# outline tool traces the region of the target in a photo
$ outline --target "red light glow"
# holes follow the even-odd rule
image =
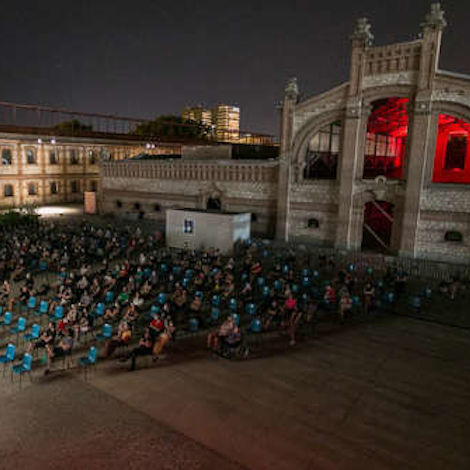
[[[438,124],[438,133],[436,145],[436,150],[434,163],[433,182],[440,183],[470,183],[470,147],[469,142],[470,124],[460,119],[444,114],[440,114]]]

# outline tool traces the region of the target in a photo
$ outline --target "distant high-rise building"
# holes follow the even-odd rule
[[[204,108],[201,106],[194,107],[186,107],[182,114],[183,119],[192,121],[200,123],[211,127],[213,123],[212,118],[212,114],[211,110]]]
[[[214,138],[219,141],[230,142],[238,142],[240,138],[240,109],[239,107],[220,104],[212,109],[205,108],[201,106],[189,107],[185,108],[182,114],[183,119],[189,120],[209,126],[211,126]]]
[[[212,120],[215,127],[215,136],[217,140],[231,142],[238,142],[240,134],[240,108],[235,106],[225,105],[221,104],[212,109]]]

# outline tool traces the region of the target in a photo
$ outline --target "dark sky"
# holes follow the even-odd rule
[[[84,111],[110,113],[147,118],[166,113],[179,113],[185,105],[203,103],[211,106],[220,102],[240,105],[242,109],[242,129],[278,133],[275,104],[281,97],[285,81],[292,75],[297,75],[302,92],[308,95],[323,91],[347,79],[349,38],[356,17],[367,16],[371,20],[377,44],[414,39],[432,0],[285,0],[281,1],[235,0],[230,1],[190,0],[24,0],[3,2],[0,17],[0,55],[1,59],[0,100],[53,106]],[[470,74],[470,15],[469,0],[443,1],[449,24],[444,37],[441,68]]]

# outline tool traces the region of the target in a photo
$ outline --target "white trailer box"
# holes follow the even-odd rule
[[[168,247],[194,249],[200,249],[217,248],[226,253],[231,252],[236,241],[249,239],[251,235],[251,213],[237,213],[204,211],[192,209],[167,209],[166,214],[166,242]]]

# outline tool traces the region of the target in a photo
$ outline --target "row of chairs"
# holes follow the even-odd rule
[[[13,380],[14,375],[18,375],[20,382],[20,389],[22,384],[22,377],[24,374],[28,374],[32,382],[31,370],[32,372],[32,355],[28,353],[24,353],[21,363],[14,365],[16,349],[15,344],[8,344],[4,355],[0,355],[0,364],[3,364],[3,369],[2,376],[5,377],[7,366],[11,363],[11,380]],[[87,356],[80,357],[78,361],[78,365],[83,368],[86,379],[87,375],[87,369],[92,366],[96,366],[98,350],[95,346],[92,346],[89,351]]]

